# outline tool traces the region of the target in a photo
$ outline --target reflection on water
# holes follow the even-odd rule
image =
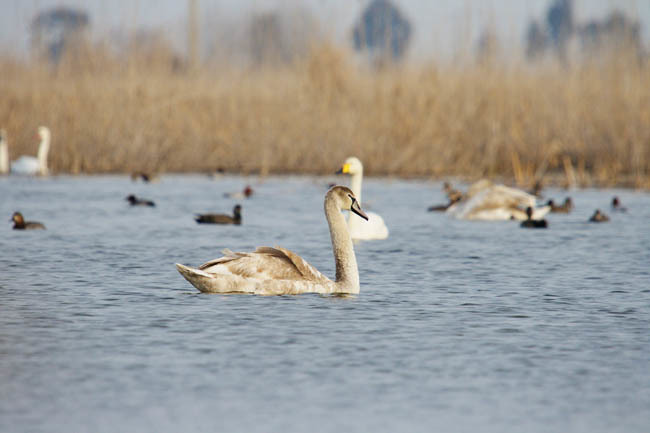
[[[425,212],[429,205],[445,201],[438,183],[367,180],[363,206],[381,213],[392,234],[387,240],[356,244],[362,286],[360,296],[346,298],[311,295],[288,297],[199,295],[176,271],[174,262],[196,265],[219,255],[220,249],[249,250],[259,245],[280,245],[295,251],[332,278],[335,271],[321,202],[330,179],[275,178],[255,186],[256,195],[243,201],[243,226],[199,226],[191,219],[196,212],[229,212],[236,202],[222,196],[255,180],[234,177],[215,182],[199,176],[170,176],[148,186],[113,177],[30,179],[0,178],[0,215],[8,220],[15,209],[47,225],[45,232],[15,232],[8,221],[0,239],[0,431],[200,431],[285,432],[322,431],[643,432],[650,423],[650,231],[650,195],[625,191],[571,191],[576,208],[570,215],[549,215],[549,231],[521,230],[516,222],[464,222]],[[606,211],[615,193],[630,210],[601,225],[585,223],[597,206]],[[131,193],[156,201],[157,208],[129,208],[123,198]],[[548,197],[562,200],[567,192],[549,189]]]

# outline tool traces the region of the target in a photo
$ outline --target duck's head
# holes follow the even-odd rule
[[[352,175],[362,173],[363,171],[363,166],[361,162],[358,158],[354,157],[348,157],[345,161],[341,168],[335,173],[340,174],[348,174]]]
[[[612,206],[615,207],[619,207],[620,205],[620,201],[618,197],[616,195],[612,200]]]
[[[551,199],[547,201],[546,205],[549,206],[554,207],[554,201]]]
[[[337,207],[341,210],[348,210],[368,221],[368,217],[361,208],[355,196],[351,190],[344,186],[334,186],[326,193],[326,203],[333,199]]]
[[[24,223],[24,219],[22,214],[19,212],[14,212],[10,221],[14,222],[16,224],[22,224]]]
[[[528,218],[528,219],[532,219],[533,211],[532,207],[530,206],[529,205],[526,209],[526,214]]]
[[[239,216],[241,215],[241,211],[242,209],[241,205],[237,204],[233,209],[233,213],[235,216]]]
[[[573,203],[571,198],[569,197],[568,196],[565,200],[564,205],[568,207],[573,207]]]
[[[249,185],[247,185],[244,190],[243,193],[246,198],[250,197],[253,193],[254,192],[251,186]]]
[[[135,195],[131,194],[125,198],[125,200],[131,202],[129,203],[133,203],[137,201],[137,197],[136,199]]]

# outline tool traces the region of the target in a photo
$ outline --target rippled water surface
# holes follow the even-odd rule
[[[570,215],[549,215],[549,230],[523,230],[514,222],[465,222],[426,212],[426,206],[444,202],[439,183],[368,180],[364,183],[364,208],[381,214],[392,232],[387,240],[356,244],[361,280],[361,295],[351,298],[317,296],[268,297],[199,294],[174,268],[174,262],[196,265],[218,256],[222,248],[247,251],[259,245],[280,245],[297,252],[332,278],[335,270],[321,202],[330,179],[273,178],[259,185],[254,179],[232,177],[217,181],[198,176],[166,176],[157,184],[136,184],[123,177],[55,177],[48,179],[0,178],[0,217],[6,219],[0,237],[0,432],[230,431],[243,432],[474,432],[647,432],[650,421],[650,195],[628,191],[571,191],[577,209]],[[250,181],[257,194],[242,202],[244,226],[197,226],[192,218],[194,212],[231,210],[236,201],[222,197],[224,192],[240,189]],[[8,220],[15,209],[48,226],[46,231],[13,231]],[[157,208],[129,208],[123,198],[131,192],[157,201]],[[590,224],[585,222],[597,206],[612,216],[610,224]],[[630,210],[625,214],[612,214],[608,204],[615,193]],[[562,201],[567,192],[548,189],[546,195]]]

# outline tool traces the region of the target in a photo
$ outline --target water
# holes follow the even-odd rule
[[[13,232],[8,221],[0,237],[0,432],[136,431],[141,432],[211,431],[264,432],[431,432],[646,432],[650,421],[650,195],[628,191],[571,191],[577,209],[570,215],[549,215],[550,230],[522,230],[513,222],[464,222],[425,212],[427,205],[444,202],[439,183],[367,180],[364,185],[364,207],[382,215],[391,231],[389,239],[356,245],[361,281],[361,295],[351,298],[317,296],[267,297],[199,294],[174,268],[174,262],[197,265],[217,256],[222,248],[247,251],[259,245],[281,245],[298,253],[331,277],[334,273],[330,242],[321,206],[328,179],[273,178],[257,186],[254,198],[242,200],[244,226],[199,226],[192,221],[193,212],[231,210],[236,201],[222,197],[223,192],[237,190],[256,180],[234,177],[215,182],[200,176],[168,176],[155,185],[134,184],[122,177],[56,177],[49,179],[0,178],[0,217],[8,219],[14,210],[47,225],[47,231]],[[157,208],[129,208],[123,199],[130,192],[157,201]],[[612,216],[610,224],[590,224],[585,222],[597,206]],[[611,214],[608,204],[615,193],[629,209],[628,214]],[[567,193],[550,189],[546,194],[561,202]]]

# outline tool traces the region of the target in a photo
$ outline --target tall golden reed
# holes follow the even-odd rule
[[[126,59],[113,57],[107,50],[64,60],[58,67],[19,61],[7,55],[0,59],[3,78],[0,82],[0,125],[9,131],[11,156],[36,152],[35,129],[41,123],[52,129],[51,165],[54,172],[85,173],[128,172],[138,170],[169,172],[211,171],[217,168],[246,173],[332,173],[345,156],[358,155],[371,175],[481,178],[497,177],[528,186],[540,178],[547,182],[650,187],[650,63],[624,56],[569,68],[560,66],[502,66],[494,62],[468,66],[414,65],[373,70],[359,65],[351,54],[331,45],[322,45],[291,65],[252,68],[217,65],[189,72],[171,54],[136,53]]]

